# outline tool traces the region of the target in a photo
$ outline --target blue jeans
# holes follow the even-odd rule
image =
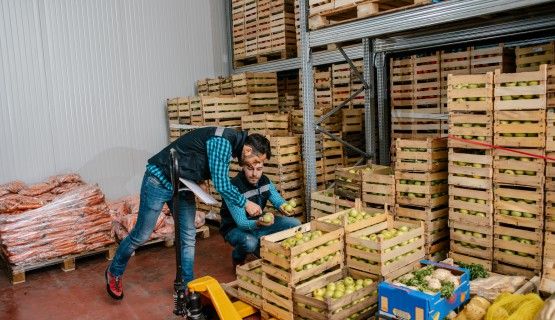
[[[232,254],[233,261],[241,262],[245,260],[246,256],[250,253],[254,254],[258,257],[260,257],[260,238],[264,236],[285,230],[291,228],[296,227],[300,225],[300,221],[296,218],[280,216],[276,215],[274,222],[271,226],[265,227],[259,227],[254,230],[243,230],[237,227],[230,230],[225,236],[225,240],[234,247]]]
[[[165,188],[156,177],[146,171],[144,176],[141,188],[139,213],[136,224],[127,237],[120,243],[113,260],[108,270],[115,276],[122,276],[129,260],[132,254],[137,248],[148,240],[153,231],[162,208],[165,202],[172,210],[172,198],[173,192]],[[193,192],[181,192],[179,195],[179,218],[181,226],[180,230],[181,244],[181,255],[182,273],[185,284],[194,279],[193,273],[196,231],[194,223],[196,210],[195,198]]]

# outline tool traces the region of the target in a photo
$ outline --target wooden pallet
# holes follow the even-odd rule
[[[76,267],[76,260],[78,259],[95,255],[104,254],[107,260],[112,260],[115,254],[116,245],[109,245],[109,246],[78,254],[70,255],[41,262],[32,263],[24,265],[11,265],[4,256],[0,254],[3,261],[2,265],[3,265],[7,275],[12,285],[23,283],[26,281],[26,272],[43,268],[55,265],[61,265],[61,269],[65,272],[73,271]]]
[[[247,130],[251,133],[259,133],[263,135],[270,136],[287,136],[289,131],[289,115],[285,114],[262,114],[258,115],[246,115],[241,118],[241,126],[243,130]]]
[[[330,0],[311,0],[309,3],[310,7],[309,22],[309,29],[314,30],[327,26],[356,20],[371,16],[374,16],[389,13],[401,10],[405,10],[432,2],[425,0],[409,0],[405,1],[401,0],[389,1],[376,0],[364,1],[352,1]]]
[[[489,189],[484,190],[462,187],[454,185],[449,185],[449,219],[453,221],[469,224],[474,224],[486,227],[492,227],[493,225],[494,203],[493,190]]]
[[[451,148],[449,151],[449,185],[479,189],[491,189],[493,184],[493,154],[491,150],[470,149],[458,148]]]
[[[280,50],[273,52],[269,52],[261,54],[256,54],[252,56],[248,56],[243,58],[236,58],[234,62],[235,69],[237,68],[249,65],[265,63],[278,60],[283,60],[294,57],[294,54],[287,50]]]
[[[544,187],[527,187],[508,185],[494,184],[495,208],[494,222],[517,226],[542,229],[544,224]]]
[[[395,144],[396,148],[396,161],[395,166],[396,170],[416,172],[433,172],[444,171],[447,167],[448,161],[447,144],[447,140],[442,138],[427,138],[425,139],[397,139]]]
[[[525,46],[520,46],[516,47],[515,51],[516,59],[516,71],[519,72],[531,71],[535,71],[539,70],[541,64],[553,64],[555,61],[555,42],[552,41],[547,43]]]
[[[249,99],[245,96],[201,96],[201,100],[204,125],[210,125],[228,127],[241,127],[241,117],[249,114]]]

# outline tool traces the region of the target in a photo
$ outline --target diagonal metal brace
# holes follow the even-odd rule
[[[371,158],[371,155],[356,147],[344,140],[331,133],[318,125],[315,126],[315,127],[317,131],[318,131],[325,134],[331,138],[332,139],[341,143],[347,147],[360,154],[366,159]]]
[[[348,99],[344,101],[339,105],[335,107],[327,113],[326,114],[322,116],[316,121],[316,125],[319,125],[345,106],[348,103],[363,91],[366,90],[362,87],[350,95]]]
[[[350,66],[351,71],[352,71],[363,85],[363,86],[365,89],[369,88],[369,86],[367,82],[365,80],[363,76],[358,70],[352,61],[345,52],[341,46],[340,45],[338,49],[343,56],[347,62]]]

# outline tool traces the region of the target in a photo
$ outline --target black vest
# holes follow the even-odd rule
[[[270,180],[264,174],[260,179],[257,186],[251,185],[246,178],[243,171],[240,171],[231,181],[232,184],[238,188],[239,192],[245,196],[249,200],[257,204],[258,204],[263,211],[270,196],[269,188],[270,186]],[[225,237],[228,232],[237,226],[224,200],[220,212],[221,219],[220,226],[220,233]],[[245,212],[249,220],[255,220],[260,217],[251,217]]]
[[[178,154],[180,177],[196,182],[211,179],[209,168],[206,146],[206,141],[215,136],[220,136],[226,139],[230,142],[232,149],[232,157],[237,158],[241,156],[247,133],[228,128],[214,127],[206,127],[194,130],[182,136],[170,144],[161,151],[149,159],[148,163],[158,166],[164,173],[169,180],[170,176],[170,149],[174,148]]]

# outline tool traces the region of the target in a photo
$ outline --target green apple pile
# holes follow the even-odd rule
[[[504,173],[510,175],[515,175],[519,176],[523,175],[532,176],[537,176],[537,171],[523,170],[522,170],[500,169],[499,168],[499,173]],[[525,157],[500,156],[500,160],[514,160],[524,162],[529,162],[533,161],[531,158]]]
[[[324,301],[328,299],[334,300],[342,298],[344,296],[360,290],[373,284],[374,280],[370,278],[360,279],[354,279],[351,277],[344,277],[346,278],[327,284],[326,286],[316,289],[312,292],[311,296],[317,300]],[[336,314],[355,305],[364,301],[372,296],[377,296],[377,290],[374,290],[371,294],[360,298],[333,311],[332,313]],[[356,319],[361,314],[369,310],[370,306],[366,309],[362,310],[355,314],[351,315],[346,319]],[[325,311],[315,307],[308,307],[311,311],[320,313]],[[301,303],[297,303],[298,307],[307,308],[305,304]]]
[[[517,81],[519,82],[514,82],[502,83],[501,86],[504,87],[513,87],[517,86],[520,87],[533,86],[537,86],[539,85],[539,81]],[[538,99],[540,95],[535,95],[529,94],[531,95],[515,95],[501,96],[501,100],[507,101],[508,100],[530,99]]]
[[[297,204],[296,200],[294,199],[292,199],[290,200],[284,204],[284,210],[289,213],[293,213],[294,212],[294,208],[296,208]]]
[[[353,208],[349,210],[347,218],[347,223],[350,224],[372,217],[374,217],[379,214],[381,213],[379,212],[373,212],[373,213],[362,211],[364,210],[358,210],[354,208]],[[334,219],[325,221],[336,225],[343,225],[342,219],[338,218]]]
[[[487,236],[488,235],[477,232],[467,231],[469,230],[457,229],[455,227],[454,232],[457,234],[463,235],[476,238],[479,239],[483,239],[487,237]],[[460,245],[464,247],[469,247],[467,248],[485,250],[488,249],[485,247],[466,242],[462,241],[455,241],[455,243]]]
[[[534,218],[537,216],[536,215],[532,213],[514,210],[500,209],[499,210],[499,214],[507,216],[519,217],[528,218]],[[511,203],[515,203],[525,205],[532,205],[536,203],[536,201],[532,200],[528,200],[515,198],[505,197],[500,197],[500,200]]]
[[[535,245],[535,241],[530,240],[522,238],[510,236],[508,235],[503,235],[502,234],[501,239],[507,241],[512,241],[525,245]],[[506,253],[510,255],[517,255],[523,257],[530,257],[534,258],[534,255],[529,254],[522,252],[505,249],[501,249],[500,251]]]
[[[537,137],[540,135],[537,133],[502,133],[501,135],[504,137]],[[499,123],[502,124],[510,124],[517,125],[524,124],[531,125],[535,123],[531,121],[527,121],[511,120],[512,121],[506,120],[500,120]]]
[[[480,83],[476,84],[458,84],[453,87],[456,89],[468,89],[485,88],[487,84],[483,83]],[[486,101],[486,97],[463,97],[455,99],[456,102],[477,101]]]

